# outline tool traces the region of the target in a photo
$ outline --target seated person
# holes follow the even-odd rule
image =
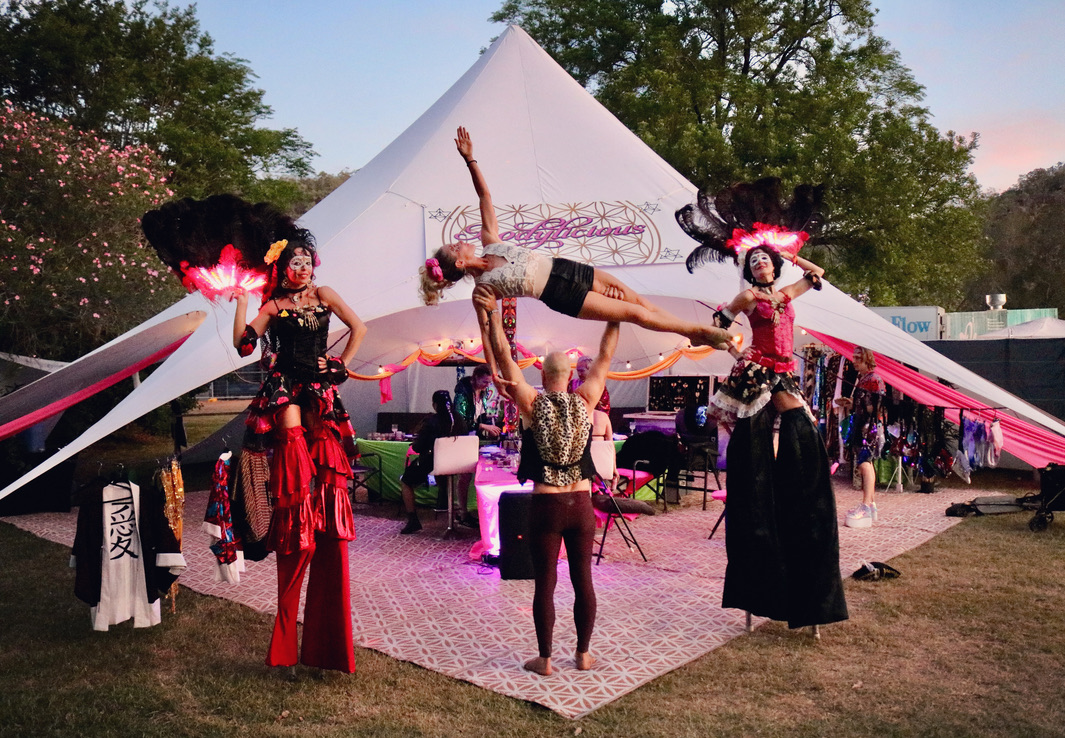
[[[411,448],[418,455],[406,468],[401,478],[401,493],[404,507],[407,514],[407,524],[401,529],[400,534],[410,534],[422,529],[415,507],[414,488],[426,482],[434,466],[433,454],[435,442],[438,438],[466,434],[466,429],[461,417],[453,409],[450,395],[447,390],[437,390],[432,397],[434,413],[427,416],[421,423]],[[467,496],[466,490],[459,490],[464,512]]]

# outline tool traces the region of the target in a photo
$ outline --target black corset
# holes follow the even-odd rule
[[[277,369],[296,378],[306,381],[315,377],[321,373],[318,363],[318,358],[326,355],[329,327],[329,309],[319,305],[305,311],[281,310],[271,329],[277,353]]]

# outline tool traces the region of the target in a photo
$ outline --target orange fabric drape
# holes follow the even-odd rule
[[[348,371],[349,378],[365,381],[379,381],[387,379],[403,371],[416,361],[428,366],[435,366],[455,355],[460,355],[475,362],[484,363],[484,359],[480,356],[481,350],[469,351],[452,347],[436,353],[432,353],[420,348],[407,356],[397,364],[384,365],[379,373],[366,375]],[[641,369],[628,371],[610,372],[607,378],[615,380],[625,381],[645,378],[669,368],[682,358],[688,358],[696,361],[705,358],[716,350],[711,347],[705,346],[700,348],[679,349],[655,363]],[[519,344],[518,349],[523,356],[517,363],[522,370],[532,366],[540,366],[539,358]]]

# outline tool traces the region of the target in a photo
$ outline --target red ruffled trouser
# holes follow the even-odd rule
[[[310,570],[304,618],[303,646],[299,661],[306,665],[351,673],[355,671],[351,618],[347,544],[355,537],[348,504],[346,517],[339,509],[347,499],[346,493],[341,495],[334,483],[344,472],[337,469],[336,452],[329,444],[340,445],[330,434],[316,435],[311,451],[307,449],[301,427],[281,430],[272,477],[282,480],[283,488],[299,484],[303,489],[278,489],[279,498],[292,500],[302,511],[309,508],[296,500],[310,497],[310,474],[304,470],[313,470],[312,456],[319,462],[317,499],[310,507],[326,515],[315,514],[314,534],[303,528],[312,523],[302,515],[275,515],[274,524],[291,526],[298,521],[301,530],[273,531],[270,539],[291,544],[277,549],[278,590],[278,609],[266,663],[270,666],[291,666],[297,662],[299,600],[304,576]],[[341,449],[340,456],[345,467],[347,461]],[[287,473],[293,469],[301,470],[295,476]]]

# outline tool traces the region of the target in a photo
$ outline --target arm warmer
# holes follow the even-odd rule
[[[253,328],[249,325],[245,329],[241,339],[237,347],[238,352],[241,357],[245,357],[251,354],[255,349],[258,338],[258,335]]]
[[[726,330],[731,326],[736,316],[726,307],[723,306],[713,313],[715,325],[720,328]]]

